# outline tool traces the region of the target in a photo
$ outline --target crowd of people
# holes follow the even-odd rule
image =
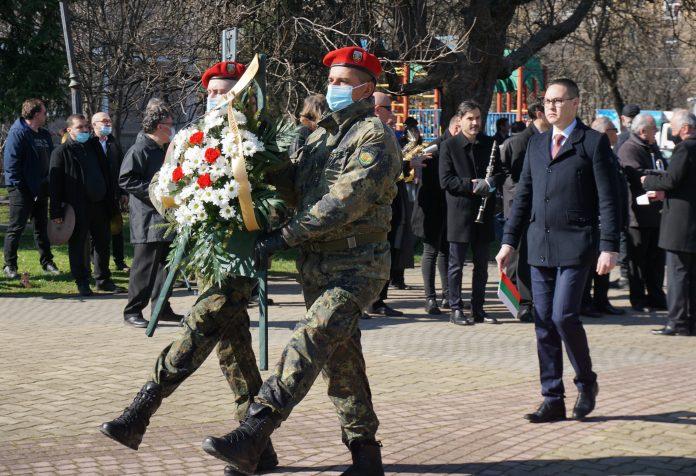
[[[279,465],[270,437],[323,371],[341,422],[342,437],[354,460],[346,475],[383,475],[375,415],[360,342],[359,319],[375,314],[395,317],[404,314],[389,304],[389,286],[408,290],[403,271],[413,265],[415,243],[421,239],[425,313],[439,315],[445,308],[453,325],[500,322],[485,310],[491,247],[496,237],[497,212],[506,218],[497,260],[499,271],[507,273],[520,291],[519,321],[535,323],[543,403],[525,418],[534,424],[566,419],[562,374],[563,344],[575,371],[578,394],[572,417],[583,420],[594,409],[599,388],[581,318],[625,313],[609,303],[608,288],[625,284],[608,280],[610,271],[620,262],[626,276],[633,310],[668,309],[668,323],[654,333],[662,335],[693,334],[696,313],[696,117],[685,110],[675,110],[671,117],[672,134],[678,143],[669,161],[662,156],[655,140],[656,121],[632,104],[623,109],[621,134],[609,119],[597,116],[588,128],[578,117],[580,90],[571,79],[550,81],[543,98],[529,106],[527,123],[497,121],[495,137],[483,132],[484,107],[472,100],[463,101],[438,140],[424,145],[416,120],[408,117],[398,138],[389,94],[375,90],[382,66],[375,56],[356,46],[330,51],[323,60],[329,69],[327,95],[311,95],[304,102],[292,159],[268,179],[281,190],[293,190],[296,214],[282,228],[261,234],[254,248],[263,259],[282,249],[297,248],[307,315],[294,330],[275,370],[265,382],[261,379],[251,346],[248,313],[255,280],[230,274],[223,283],[201,283],[201,292],[186,317],[176,314],[166,302],[160,319],[180,322],[183,331],[157,357],[151,376],[122,415],[102,425],[102,433],[127,447],[137,449],[156,410],[205,360],[217,345],[221,368],[235,395],[240,426],[225,436],[205,438],[202,449],[230,464],[224,474],[249,474]],[[124,322],[135,327],[147,326],[142,310],[162,293],[166,260],[172,237],[165,234],[164,220],[148,192],[176,132],[171,108],[159,98],[148,102],[137,139],[124,155],[114,136],[108,112],[67,117],[65,142],[55,147],[45,127],[46,107],[39,99],[26,100],[5,144],[5,181],[9,190],[10,222],[5,239],[4,274],[17,279],[17,251],[20,237],[30,216],[43,270],[57,275],[46,231],[48,219],[61,225],[71,208],[76,221],[68,243],[70,270],[80,295],[91,295],[90,272],[99,291],[125,292],[114,284],[108,267],[112,254],[118,269],[126,269],[120,215],[128,206],[133,257]],[[241,63],[224,62],[211,66],[201,78],[210,111],[233,86],[246,69]],[[461,290],[468,250],[472,250],[471,297],[466,303]],[[337,150],[345,157],[341,170],[331,169]],[[439,273],[443,294],[436,293],[435,275]],[[667,293],[663,288],[666,265]]]

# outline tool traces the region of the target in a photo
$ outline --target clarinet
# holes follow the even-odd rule
[[[485,179],[490,179],[493,175],[495,164],[495,156],[496,150],[498,146],[496,141],[494,139],[488,165],[486,169],[486,174]],[[483,198],[476,217],[475,222],[480,224],[484,223],[484,213],[487,203],[489,197],[487,196]]]

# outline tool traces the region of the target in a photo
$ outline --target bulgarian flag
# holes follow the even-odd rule
[[[516,317],[519,309],[521,297],[517,288],[505,273],[503,272],[501,276],[497,293],[498,298],[505,306],[512,315]]]

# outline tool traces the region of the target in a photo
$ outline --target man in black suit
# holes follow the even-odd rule
[[[525,415],[530,422],[539,423],[566,419],[562,373],[564,344],[576,374],[575,380],[579,393],[573,412],[573,418],[582,419],[594,409],[598,391],[597,376],[593,371],[586,334],[579,317],[582,296],[588,273],[595,264],[598,274],[608,274],[616,264],[619,244],[618,201],[615,191],[617,179],[607,136],[589,128],[576,118],[579,102],[579,89],[573,80],[559,79],[550,83],[544,99],[546,117],[553,129],[530,139],[512,210],[504,232],[501,249],[496,258],[500,270],[505,269],[527,223],[528,262],[531,266],[532,290],[543,402],[536,412]],[[603,224],[599,228],[599,214]]]
[[[423,240],[423,252],[421,264],[425,296],[425,311],[432,315],[440,315],[441,311],[438,305],[435,284],[436,267],[439,273],[443,291],[443,297],[442,304],[445,309],[449,308],[447,281],[447,269],[449,254],[448,244],[446,238],[446,204],[445,193],[440,186],[439,175],[439,167],[440,145],[446,140],[460,133],[459,118],[455,115],[450,120],[448,129],[429,146],[437,147],[435,151],[425,154],[417,160],[412,160],[411,165],[416,168],[416,174],[418,178],[418,187],[411,222],[413,233]]]
[[[663,193],[646,190],[639,179],[649,170],[664,169],[664,161],[655,140],[657,128],[654,118],[648,114],[639,114],[634,119],[631,126],[631,135],[618,152],[620,162],[629,185],[628,203],[629,217],[627,236],[627,247],[629,262],[629,295],[632,308],[641,312],[647,307],[658,309],[666,309],[666,300],[663,288],[665,259],[664,252],[658,246],[659,232]],[[636,198],[647,193],[651,203],[647,205],[638,204]]]
[[[70,204],[75,211],[75,227],[68,245],[70,268],[80,295],[89,296],[93,294],[89,284],[89,272],[86,248],[88,235],[94,244],[93,265],[97,289],[110,292],[123,292],[112,280],[109,265],[110,219],[117,207],[111,187],[113,182],[107,165],[101,160],[95,144],[90,138],[89,123],[83,115],[76,114],[68,117],[66,122],[68,135],[66,142],[54,149],[51,156],[49,176],[50,210],[50,218],[56,223],[62,223],[65,213],[64,204]]]
[[[110,175],[112,179],[112,189],[119,208],[118,212],[125,210],[128,204],[128,194],[118,186],[118,179],[123,158],[122,150],[112,133],[112,122],[108,113],[104,112],[97,112],[92,116],[91,123],[94,135],[93,140],[97,146],[97,150],[102,152],[101,158],[108,164]],[[124,237],[122,231],[111,236],[112,246],[111,250],[115,265],[118,270],[129,270],[124,258]]]
[[[643,177],[643,187],[650,190],[666,192],[666,200],[662,215],[659,243],[660,248],[666,249],[668,321],[664,328],[652,331],[658,335],[693,335],[696,324],[696,117],[684,110],[674,111],[671,121],[671,128],[674,134],[683,140],[675,147],[667,173],[658,175],[648,175]]]
[[[501,160],[506,179],[503,185],[503,198],[504,214],[507,220],[509,216],[515,194],[515,189],[520,177],[528,143],[532,136],[547,131],[550,126],[544,114],[544,107],[541,101],[529,105],[528,112],[529,117],[533,119],[532,123],[520,133],[511,137],[506,141],[501,149]],[[516,318],[523,322],[534,322],[530,281],[530,270],[527,260],[526,229],[522,232],[520,245],[507,270],[508,277],[514,282],[520,293],[521,298],[520,307]]]
[[[487,200],[482,222],[476,223],[477,214],[483,199],[493,194],[504,178],[500,165],[499,150],[494,151],[496,155],[494,175],[486,179],[486,171],[490,158],[494,140],[481,132],[481,107],[475,101],[464,101],[458,106],[457,115],[460,120],[461,133],[443,142],[440,147],[439,179],[442,187],[446,192],[447,214],[447,240],[449,244],[448,286],[451,311],[450,322],[460,325],[471,325],[477,322],[497,323],[496,319],[487,315],[483,308],[488,275],[487,270],[489,254],[489,244],[494,238],[494,221],[495,203],[494,199]],[[472,316],[464,315],[461,294],[462,268],[467,250],[471,246],[473,258],[473,268],[471,302]]]

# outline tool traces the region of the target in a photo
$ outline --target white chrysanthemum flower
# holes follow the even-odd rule
[[[218,148],[221,142],[218,138],[211,135],[207,135],[206,138],[206,146],[209,147],[214,148]]]
[[[221,116],[214,114],[207,114],[204,119],[203,131],[207,134],[210,129],[217,127],[223,124],[224,118]]]
[[[242,152],[244,156],[249,157],[253,156],[258,150],[258,148],[257,144],[251,141],[247,140],[245,140],[242,144]]]
[[[234,218],[237,214],[234,208],[230,206],[225,206],[220,208],[220,217],[228,220]]]
[[[226,193],[230,200],[237,198],[238,194],[238,190],[239,186],[237,181],[233,179],[227,183],[225,184],[224,189]]]
[[[222,154],[227,157],[233,156],[237,151],[237,146],[235,142],[234,134],[228,134],[223,136],[222,143]]]
[[[245,115],[241,112],[235,109],[234,108],[233,113],[236,122],[241,126],[245,125],[247,123],[247,119]]]
[[[194,224],[194,219],[193,215],[189,209],[189,208],[184,205],[177,208],[174,213],[175,215],[175,219],[180,229],[186,226],[190,226]]]
[[[230,198],[229,194],[225,188],[221,189],[215,190],[215,199],[213,203],[218,206],[222,208],[223,207],[229,206]]]
[[[215,203],[217,199],[217,195],[215,192],[215,190],[210,187],[207,187],[200,192],[198,196],[198,199],[206,203]]]

